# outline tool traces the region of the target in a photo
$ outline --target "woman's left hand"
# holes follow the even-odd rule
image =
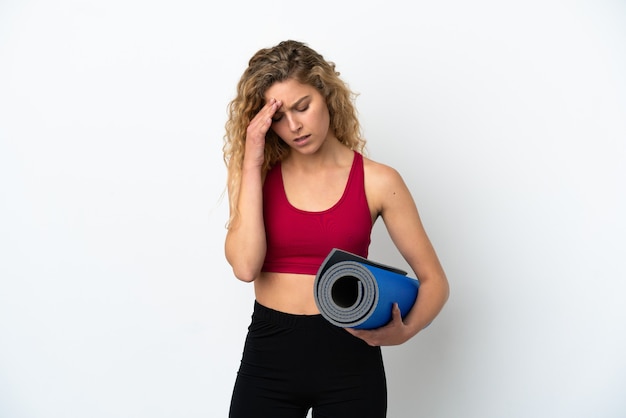
[[[346,328],[347,331],[353,335],[363,340],[370,346],[386,346],[399,345],[405,342],[412,337],[409,327],[402,321],[401,313],[397,303],[394,303],[392,310],[392,317],[389,323],[379,328],[369,330],[365,330]]]

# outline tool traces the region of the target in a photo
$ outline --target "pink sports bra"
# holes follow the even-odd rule
[[[354,157],[348,180],[342,196],[331,208],[318,212],[310,212],[295,208],[288,202],[284,187],[280,162],[275,165],[267,174],[263,188],[263,205],[267,246],[266,255],[262,271],[301,274],[316,274],[321,264],[332,249],[338,248],[367,258],[371,237],[372,221],[365,193],[364,180],[363,158],[360,153],[354,151]]]

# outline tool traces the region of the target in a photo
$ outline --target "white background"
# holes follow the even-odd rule
[[[227,104],[252,53],[287,38],[303,40],[333,62],[355,92],[371,158],[398,168],[413,193],[428,231],[450,278],[452,295],[442,314],[427,330],[403,346],[384,348],[388,376],[390,417],[500,418],[529,417],[624,417],[626,377],[626,219],[626,3],[619,1],[344,1],[313,2],[93,0],[0,0],[0,417],[5,418],[168,418],[225,417],[253,302],[252,286],[234,280],[222,254],[227,208],[221,147]],[[376,225],[370,256],[378,261],[404,266],[380,223]]]

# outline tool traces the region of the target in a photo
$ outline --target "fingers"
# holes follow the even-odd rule
[[[273,98],[268,102],[267,102],[262,110],[267,110],[268,113],[267,118],[271,123],[271,119],[279,108],[282,106],[282,101]]]
[[[270,99],[249,123],[247,132],[249,136],[258,137],[264,137],[272,123],[272,118],[278,109],[282,106],[282,102],[275,99]]]
[[[392,320],[393,322],[402,321],[401,312],[398,303],[394,303],[392,309]]]
[[[250,122],[247,128],[245,142],[244,167],[262,167],[264,159],[265,136],[270,128],[272,123],[272,118],[278,109],[282,106],[282,102],[271,98],[255,116]]]
[[[358,338],[364,341],[371,346],[376,346],[381,345],[380,329],[370,330],[361,330],[346,328],[346,331]]]
[[[346,328],[347,331],[354,336],[361,339],[371,346],[396,345],[403,343],[407,339],[404,335],[404,324],[402,320],[400,308],[396,302],[392,306],[392,317],[389,323],[382,327],[376,329],[364,330]]]

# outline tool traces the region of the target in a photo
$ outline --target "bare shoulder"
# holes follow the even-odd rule
[[[374,213],[381,213],[386,205],[400,197],[410,197],[408,189],[400,173],[394,168],[388,165],[364,157],[364,172],[366,193],[370,207]]]
[[[373,160],[366,157],[363,157],[366,186],[369,185],[376,189],[382,188],[383,189],[395,186],[400,186],[404,187],[404,182],[399,172],[394,168],[390,166]]]

